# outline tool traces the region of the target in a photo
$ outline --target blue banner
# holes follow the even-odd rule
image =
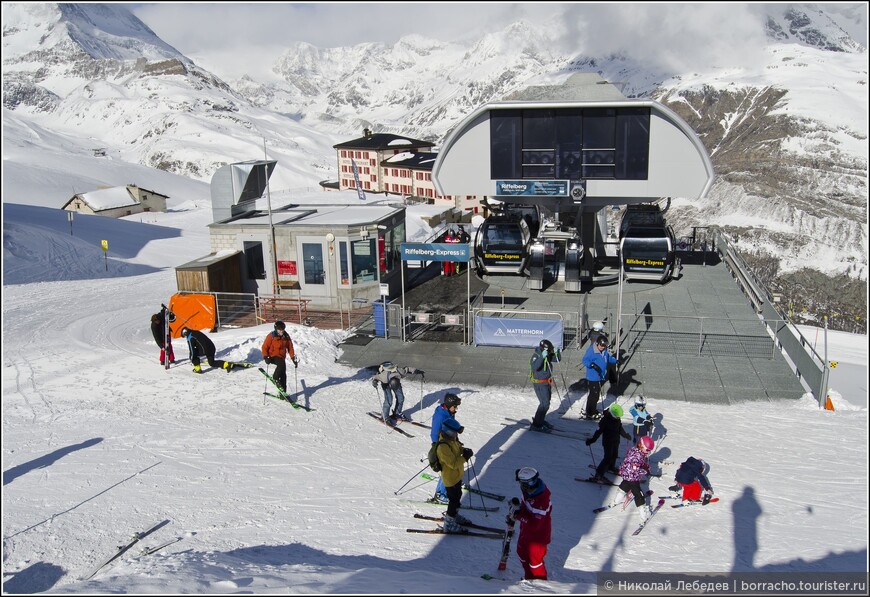
[[[510,196],[568,196],[568,180],[497,180],[495,195]]]
[[[544,339],[550,340],[556,347],[562,350],[563,340],[563,323],[561,319],[519,319],[476,315],[474,322],[474,345],[484,345],[534,348]]]
[[[366,196],[360,182],[358,168],[354,160],[352,158],[352,169],[356,186],[358,193],[359,200],[366,201]]]
[[[470,248],[468,244],[462,243],[402,243],[400,246],[400,254],[403,261],[414,260],[412,261],[467,262],[470,260]]]

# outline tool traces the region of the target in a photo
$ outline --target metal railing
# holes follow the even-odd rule
[[[757,319],[738,319],[703,316],[681,316],[623,313],[622,322],[628,322],[624,329],[623,344],[628,353],[643,352],[670,353],[676,355],[711,356],[734,356],[772,359],[775,355],[777,347],[773,337],[767,331],[762,322]]]
[[[730,239],[723,233],[717,230],[714,237],[725,263],[743,291],[749,297],[771,334],[776,340],[779,346],[788,356],[794,366],[796,375],[805,382],[810,391],[815,395],[820,407],[824,407],[827,395],[827,387],[829,375],[828,363],[818,354],[789,318],[777,309],[770,294],[754,277],[731,244]]]

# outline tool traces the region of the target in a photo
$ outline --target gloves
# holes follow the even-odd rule
[[[298,368],[298,359],[296,356],[294,356],[290,358],[293,363],[295,368]]]
[[[713,497],[714,493],[714,492],[712,488],[708,488],[710,489],[705,490],[705,495],[708,497]]]
[[[510,501],[509,506],[508,521],[516,521],[516,516],[519,511],[521,507],[520,500],[515,497]]]
[[[602,371],[600,367],[597,363],[590,363],[590,368],[597,372],[599,375],[603,375]]]
[[[463,458],[467,461],[473,456],[473,450],[469,448],[463,448],[462,453]]]
[[[589,438],[585,440],[585,444],[588,446],[591,446],[594,442],[595,441],[591,438]]]
[[[378,383],[376,379],[372,379],[371,382],[372,386],[375,388],[377,388]]]

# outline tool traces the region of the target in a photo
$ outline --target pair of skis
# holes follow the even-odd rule
[[[458,533],[447,533],[443,527],[439,526],[434,529],[415,529],[407,528],[406,532],[412,533],[467,536],[495,539],[504,539],[505,533],[500,529],[470,523],[462,526],[462,531]],[[439,522],[443,522],[443,517],[436,517],[419,514],[414,514],[414,518]]]
[[[266,370],[259,366],[258,369],[275,387],[277,393],[264,392],[263,394],[289,403],[293,408],[298,410],[300,409],[311,413],[314,409],[306,406],[298,403],[298,402],[291,399],[282,389],[278,383]]]
[[[87,580],[93,577],[101,570],[118,559],[138,542],[170,523],[169,518],[156,524],[144,531],[135,533],[125,544],[118,546],[116,551],[96,566],[93,570],[81,579]],[[151,553],[174,542],[171,541],[146,552]]]

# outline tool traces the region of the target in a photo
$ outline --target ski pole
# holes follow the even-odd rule
[[[268,385],[269,381],[267,377],[264,383],[264,393],[263,391],[264,407],[266,403],[265,397],[268,390]],[[269,367],[270,363],[266,362],[266,369],[267,376],[269,373]]]
[[[590,455],[592,460],[593,467],[597,467],[592,449],[590,444],[588,447],[590,451]]]
[[[416,473],[406,482],[398,489],[394,491],[394,495],[398,495],[399,492],[413,480],[429,467],[428,461],[427,459],[427,464],[421,469]]]
[[[297,362],[294,358],[294,377],[295,391],[295,395],[298,400],[298,367]]]
[[[469,460],[469,464],[474,477],[475,484],[479,489],[479,483],[474,465],[472,460]],[[486,510],[486,506],[482,495],[478,493],[481,504],[484,509],[484,516],[487,517],[489,516]]]

